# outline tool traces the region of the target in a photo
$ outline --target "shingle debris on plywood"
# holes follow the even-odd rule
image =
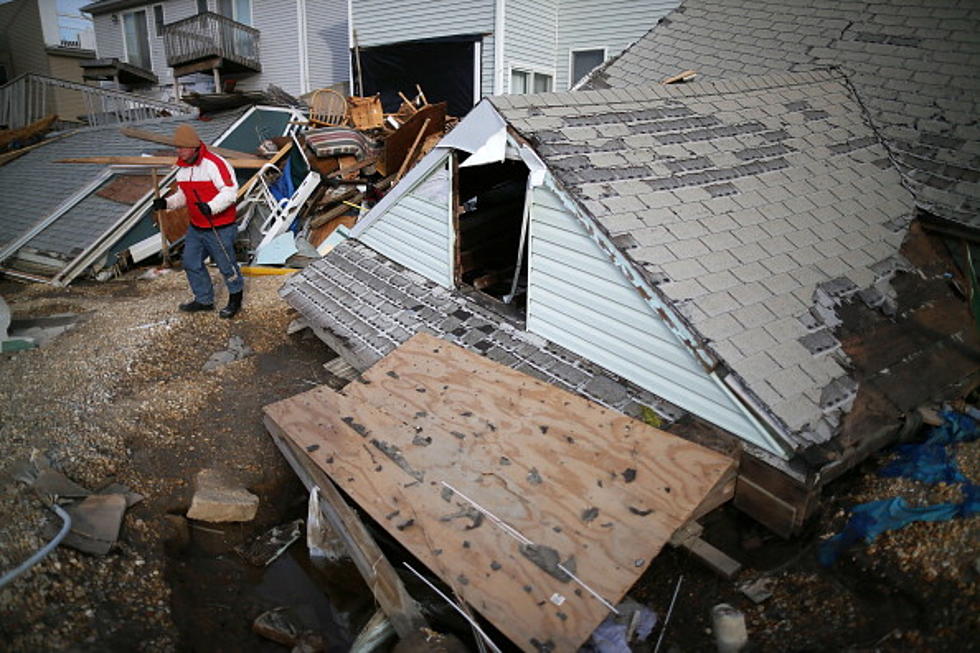
[[[429,335],[419,334],[383,359],[341,393],[322,387],[265,407],[267,417],[384,528],[523,650],[576,650],[651,563],[659,551],[726,479],[735,464],[731,459],[651,427]]]

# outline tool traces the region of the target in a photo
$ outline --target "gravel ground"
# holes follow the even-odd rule
[[[34,492],[14,479],[27,460],[43,460],[87,488],[98,489],[113,481],[123,483],[147,498],[127,511],[118,547],[105,557],[90,556],[62,546],[0,593],[0,639],[7,650],[129,650],[166,651],[178,648],[180,637],[171,616],[170,591],[165,581],[164,540],[172,533],[167,513],[183,514],[189,502],[195,472],[216,464],[232,470],[263,500],[294,479],[261,425],[261,406],[322,382],[323,346],[305,350],[284,333],[291,316],[276,292],[284,277],[248,278],[245,309],[236,320],[220,320],[215,313],[179,314],[175,306],[189,297],[183,274],[171,273],[153,280],[130,279],[61,289],[5,283],[1,290],[16,319],[73,312],[88,318],[41,349],[0,356],[0,442],[4,443],[0,472],[0,569],[10,569],[46,543],[41,528],[51,514]],[[207,373],[200,369],[211,354],[226,348],[230,336],[240,335],[256,354]],[[253,528],[273,523],[281,509],[265,500]]]
[[[45,461],[91,490],[119,481],[146,497],[127,511],[118,547],[102,558],[61,547],[0,593],[0,648],[12,651],[66,650],[83,651],[259,650],[246,645],[251,614],[216,619],[215,632],[187,633],[200,627],[171,606],[207,590],[206,582],[174,594],[168,582],[167,541],[174,537],[173,516],[186,512],[196,471],[218,464],[233,471],[262,499],[259,516],[247,527],[256,533],[278,522],[291,507],[284,504],[299,495],[298,484],[261,425],[261,406],[330,380],[321,365],[332,356],[316,339],[284,334],[292,315],[276,293],[283,277],[248,278],[245,311],[233,321],[221,320],[214,314],[179,314],[175,304],[188,299],[184,275],[169,273],[153,280],[129,279],[57,289],[0,282],[0,290],[17,318],[75,312],[88,318],[43,348],[0,357],[0,566],[9,570],[45,543],[41,527],[50,516],[41,499],[15,478],[27,460]],[[829,570],[815,563],[816,545],[843,527],[849,506],[899,495],[915,506],[960,499],[960,486],[934,486],[876,475],[888,455],[881,455],[834,485],[824,513],[809,537],[784,543],[734,511],[718,511],[708,519],[706,535],[746,566],[734,581],[722,580],[684,552],[666,549],[631,593],[664,616],[678,576],[685,578],[662,650],[689,651],[713,650],[709,612],[713,605],[726,601],[745,612],[752,650],[977,650],[977,519],[914,524],[845,555]],[[236,334],[256,353],[207,373],[200,368]],[[960,470],[974,481],[980,479],[980,442],[955,447]],[[737,583],[761,577],[770,578],[773,596],[758,606],[737,591]],[[241,626],[233,635],[223,635],[231,620]]]

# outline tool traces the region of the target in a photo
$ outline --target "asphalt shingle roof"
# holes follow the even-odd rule
[[[157,150],[163,146],[123,136],[117,126],[84,129],[42,146],[1,167],[0,174],[0,247],[15,240],[52,212],[67,199],[97,178],[106,166],[100,165],[56,163],[58,159],[105,155],[136,155]],[[31,248],[72,257],[96,238],[109,226],[125,212],[124,205],[90,196],[29,242]],[[213,142],[242,112],[237,111],[219,115],[208,121],[183,118],[165,118],[137,124],[141,129],[170,136],[178,124],[191,123],[204,142]]]
[[[685,70],[695,70],[701,80],[738,79],[786,71],[795,73],[835,67],[848,76],[884,138],[919,205],[938,217],[974,229],[980,229],[980,52],[980,4],[974,0],[888,1],[834,0],[687,0],[658,24],[650,32],[592,78],[589,88],[623,88],[658,83]]]
[[[557,178],[666,298],[801,446],[830,439],[841,416],[856,395],[856,384],[845,370],[846,361],[830,329],[838,324],[833,308],[843,299],[863,290],[870,301],[889,310],[887,279],[904,264],[897,254],[913,212],[912,199],[854,97],[838,74],[816,72],[774,75],[732,82],[645,87],[529,96],[501,96],[490,99],[509,123],[533,145]]]
[[[286,282],[280,292],[287,303],[301,313],[312,326],[328,331],[343,343],[343,356],[356,368],[363,371],[416,333],[423,331],[448,340],[497,362],[633,416],[641,416],[641,405],[652,408],[669,423],[685,415],[682,410],[649,392],[611,375],[604,369],[541,337],[524,331],[523,326],[459,293],[449,291],[383,256],[353,238],[340,244],[323,258],[313,262]]]

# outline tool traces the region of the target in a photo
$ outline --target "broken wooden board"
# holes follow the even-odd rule
[[[321,509],[331,526],[343,540],[350,556],[381,607],[400,636],[405,637],[425,625],[425,620],[418,605],[408,593],[397,573],[382,552],[357,514],[345,501],[323,470],[292,441],[285,434],[267,412],[264,421],[275,443],[308,490],[318,486],[322,500]]]
[[[428,335],[419,333],[338,393],[324,386],[265,407],[269,422],[411,552],[522,649],[576,650],[628,591],[665,544],[707,498],[728,482],[735,461]]]
[[[151,175],[129,175],[121,174],[114,177],[95,192],[98,196],[130,206],[142,199],[147,193],[153,190],[154,184]]]

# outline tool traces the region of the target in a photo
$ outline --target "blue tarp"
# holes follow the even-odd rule
[[[897,446],[898,457],[879,471],[882,476],[891,477],[903,476],[928,483],[962,483],[964,501],[959,504],[947,503],[921,507],[911,507],[900,497],[857,505],[851,511],[852,515],[842,532],[821,544],[817,553],[820,563],[825,566],[832,565],[845,550],[863,540],[870,543],[883,532],[898,529],[917,521],[945,521],[958,516],[967,517],[980,513],[980,486],[973,484],[957,468],[947,449],[948,444],[973,441],[978,437],[977,424],[970,416],[946,410],[942,415],[945,421],[942,425],[933,428],[924,443]]]

